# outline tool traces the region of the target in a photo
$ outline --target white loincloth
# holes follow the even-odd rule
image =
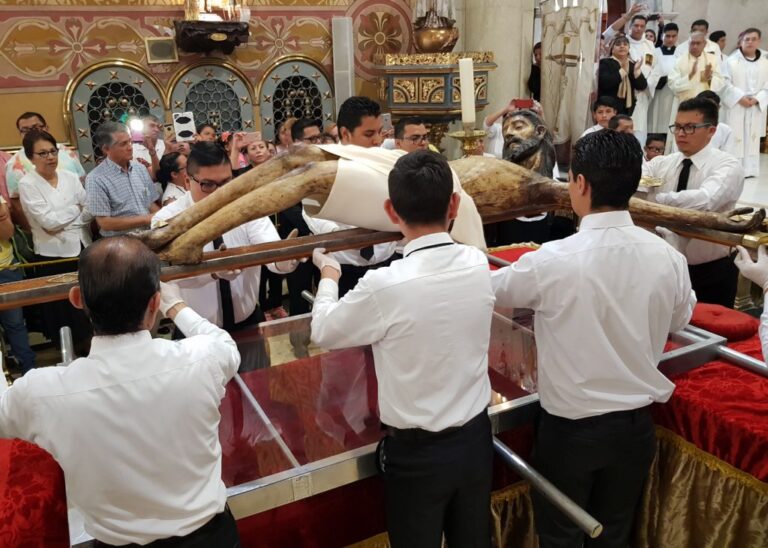
[[[380,148],[367,148],[351,145],[338,145],[318,145],[323,150],[339,157],[337,175],[330,193],[324,202],[316,197],[305,198],[302,202],[306,213],[310,216],[373,230],[395,232],[399,231],[398,227],[389,220],[383,208],[383,204],[388,197],[388,175],[395,163],[405,152],[401,150],[388,150]],[[462,189],[457,174],[452,170],[455,191],[460,193],[461,198],[458,214],[451,231],[451,236],[458,242],[486,250],[481,218],[471,197]]]

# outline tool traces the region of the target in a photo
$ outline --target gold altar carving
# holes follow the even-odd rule
[[[393,92],[394,96],[393,99],[395,103],[415,103],[418,101],[416,92],[417,84],[417,80],[410,78],[395,78],[393,81]]]
[[[444,100],[445,79],[441,77],[419,77],[419,103],[431,103],[442,104]]]
[[[454,65],[458,64],[459,59],[471,57],[475,64],[494,63],[494,52],[453,52],[451,53],[426,53],[404,54],[377,54],[373,56],[373,62],[378,65],[391,66],[426,65]]]
[[[476,75],[474,79],[475,93],[476,100],[481,101],[485,101],[487,98],[487,77],[483,75],[478,76]],[[461,103],[461,89],[460,78],[456,75],[452,77],[452,102],[457,103]]]

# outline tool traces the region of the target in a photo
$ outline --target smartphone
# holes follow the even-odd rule
[[[652,65],[653,63],[653,54],[647,53],[646,52],[644,59],[645,64],[648,65]]]
[[[131,137],[131,141],[135,143],[140,143],[144,141],[144,123],[141,119],[135,118],[129,121],[129,126]]]
[[[193,141],[196,130],[195,125],[194,116],[192,112],[176,112],[172,115],[174,122],[174,128],[177,139],[178,142]]]
[[[528,109],[533,108],[534,104],[534,99],[514,99],[513,103],[516,108],[521,109]]]
[[[385,132],[391,131],[393,129],[391,113],[385,113],[383,114],[382,115],[382,131]]]
[[[254,142],[263,140],[261,132],[250,132],[245,134],[241,142],[242,146],[246,146]]]
[[[659,13],[653,13],[655,14],[651,14],[647,17],[647,21],[655,21],[661,18]]]

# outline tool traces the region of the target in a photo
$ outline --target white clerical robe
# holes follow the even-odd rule
[[[681,102],[696,97],[701,91],[710,90],[719,94],[725,87],[726,83],[722,75],[718,54],[704,51],[698,59],[697,72],[691,79],[689,76],[697,59],[688,53],[679,57],[668,78],[668,85],[675,96],[672,106],[669,125],[674,124],[678,107]],[[712,77],[711,82],[702,81],[702,76],[708,64],[712,64]],[[668,133],[666,151],[670,154],[674,138],[672,134]]]
[[[666,82],[662,89],[656,89],[654,95],[649,111],[648,118],[648,132],[666,134],[668,130],[675,95]],[[674,51],[665,54],[662,48],[656,48],[655,52],[656,58],[656,64],[652,73],[648,80],[649,88],[652,84],[655,88],[662,78],[668,78],[673,69],[678,58],[674,55]]]
[[[657,81],[651,82],[650,79],[657,62],[656,53],[653,43],[643,37],[639,40],[634,40],[629,34],[627,38],[629,42],[630,50],[630,59],[636,63],[642,63],[641,71],[648,82],[648,87],[644,90],[636,92],[636,104],[632,116],[634,128],[634,133],[644,145],[648,130],[648,113],[651,102],[653,98]]]
[[[768,56],[760,54],[756,60],[752,61],[746,59],[739,48],[727,60],[729,71],[726,88],[721,96],[726,110],[726,119],[733,132],[729,152],[741,160],[746,176],[759,176],[760,138],[766,136],[766,125],[768,109]],[[737,102],[745,96],[757,98],[758,104],[748,108],[742,106]]]

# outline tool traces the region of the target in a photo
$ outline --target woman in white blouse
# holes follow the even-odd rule
[[[19,182],[19,190],[21,205],[30,223],[37,263],[77,258],[83,248],[91,243],[90,223],[92,216],[85,210],[86,192],[77,175],[64,170],[58,170],[57,143],[53,136],[44,131],[34,131],[26,134],[23,140],[24,151],[36,169],[27,173]],[[83,343],[90,339],[89,324],[83,313],[73,307],[65,300],[45,305],[44,323],[45,335],[56,343],[59,339],[58,329],[65,324],[71,326],[74,340]],[[67,262],[44,265],[35,268],[35,276],[44,277],[77,271],[77,260]]]
[[[186,167],[187,167],[187,157],[177,152],[165,154],[160,161],[157,176],[157,180],[163,185],[162,204],[164,206],[184,196],[189,188],[189,184]]]

